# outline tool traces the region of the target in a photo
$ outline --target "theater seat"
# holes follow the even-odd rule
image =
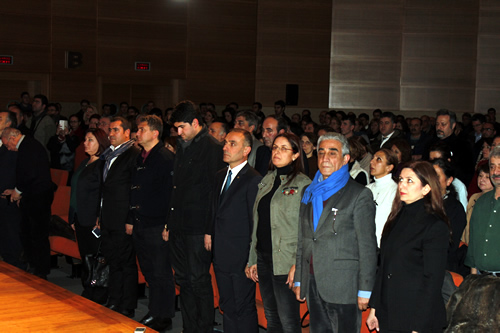
[[[68,186],[59,186],[54,194],[54,198],[53,202],[51,206],[51,211],[52,215],[56,215],[60,217],[68,223],[69,210],[70,202],[71,188]]]
[[[49,236],[49,240],[51,252],[51,255],[57,254],[61,254],[65,255],[81,260],[80,254],[78,248],[76,241],[71,240],[67,238],[59,236]]]
[[[453,272],[449,271],[449,272],[452,276],[454,284],[458,287],[460,286],[464,279],[460,274]]]
[[[68,181],[69,173],[67,170],[63,170],[55,169],[51,168],[50,170],[51,176],[51,180],[58,186],[66,186]]]

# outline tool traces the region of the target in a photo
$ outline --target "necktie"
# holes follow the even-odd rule
[[[230,170],[227,177],[223,192],[223,194],[227,191],[231,183],[231,181],[232,171]]]
[[[220,196],[220,201],[218,202],[222,202],[222,200],[226,191],[227,191],[231,183],[231,181],[232,171],[230,170],[227,176],[225,185],[222,192]]]

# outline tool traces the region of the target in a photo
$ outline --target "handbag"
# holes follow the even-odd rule
[[[104,256],[100,252],[100,248],[101,244],[99,244],[98,250],[96,254],[89,254],[85,256],[84,264],[86,268],[83,274],[83,281],[84,287],[108,287],[109,275],[109,266]]]

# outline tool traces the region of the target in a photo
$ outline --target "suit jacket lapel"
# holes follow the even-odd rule
[[[236,176],[231,183],[231,184],[224,195],[221,202],[220,201],[220,206],[224,203],[231,194],[231,193],[235,191],[235,190],[238,186],[238,184],[241,180],[241,178],[240,177],[244,175],[248,169],[249,168],[249,164],[247,163],[240,171]],[[221,184],[221,188],[222,190],[222,186]]]
[[[345,186],[342,188],[329,198],[324,206],[318,225],[316,229],[315,233],[318,233],[321,229],[324,224],[330,224],[331,228],[332,227],[333,221],[336,214],[335,207],[336,209],[335,204],[342,195],[345,190]]]

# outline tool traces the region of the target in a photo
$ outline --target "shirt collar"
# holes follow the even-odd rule
[[[235,179],[236,175],[243,169],[243,167],[249,162],[246,160],[237,166],[231,169],[231,168],[228,169],[228,173],[230,170],[232,173],[232,179]]]
[[[19,149],[19,147],[24,139],[25,137],[25,135],[22,135],[16,146],[16,149]]]

